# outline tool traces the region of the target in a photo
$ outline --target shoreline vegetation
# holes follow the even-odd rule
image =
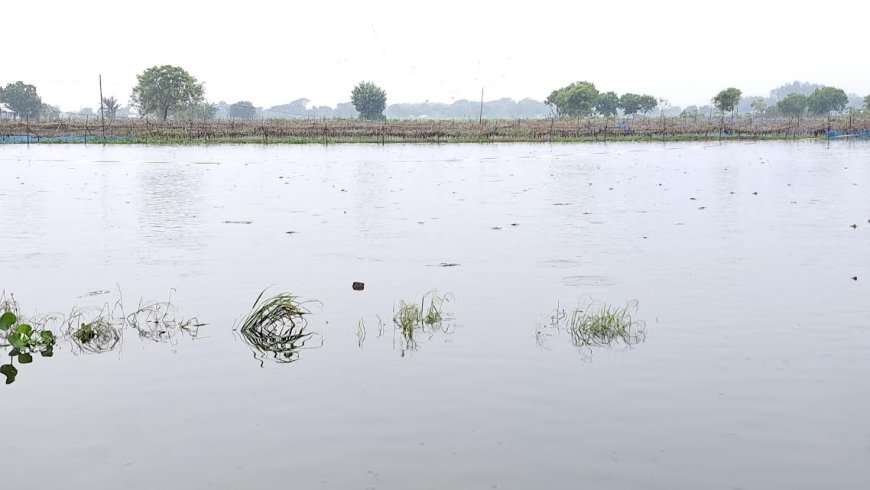
[[[14,144],[59,143],[103,144],[270,144],[407,143],[568,142],[647,141],[780,140],[843,137],[870,137],[870,117],[853,117],[845,115],[828,118],[770,118],[743,116],[735,118],[703,117],[566,118],[503,120],[392,120],[372,121],[348,119],[184,120],[118,119],[101,124],[99,120],[70,119],[30,121],[22,120],[0,121],[0,143]]]

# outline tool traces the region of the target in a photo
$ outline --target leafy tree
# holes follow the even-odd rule
[[[809,96],[815,89],[823,87],[819,84],[806,82],[794,81],[795,82],[787,83],[770,91],[770,97],[775,103],[793,93]]]
[[[102,99],[102,106],[104,113],[105,117],[109,118],[110,120],[115,118],[118,111],[120,107],[119,103],[115,97],[108,97]]]
[[[654,97],[650,95],[641,95],[639,98],[640,112],[646,114],[655,109],[658,104],[658,100]]]
[[[870,95],[866,95],[863,100],[864,104],[864,107],[869,110],[870,110]]]
[[[168,65],[150,67],[137,77],[138,82],[132,93],[131,100],[139,109],[142,115],[153,114],[165,120],[173,112],[184,108],[197,106],[203,102],[204,91],[203,84],[182,68]]]
[[[556,113],[561,116],[576,117],[586,116],[592,113],[599,97],[599,93],[594,84],[584,81],[579,81],[553,91],[548,97],[544,103],[555,109]]]
[[[247,101],[240,101],[230,106],[228,116],[232,118],[249,119],[255,118],[256,114],[256,109],[251,102]]]
[[[764,114],[767,110],[768,106],[764,99],[759,97],[754,99],[751,103],[751,107],[754,112],[758,114]]]
[[[810,111],[818,115],[828,114],[832,111],[842,111],[846,106],[848,102],[848,97],[842,89],[831,87],[822,87],[815,90],[807,99],[807,106]]]
[[[683,109],[680,115],[682,117],[694,117],[698,115],[699,113],[699,109],[698,107],[694,105],[690,105]]]
[[[202,101],[193,105],[189,105],[175,111],[174,116],[181,119],[189,119],[210,120],[215,119],[218,113],[218,108],[216,104]]]
[[[42,100],[38,95],[35,86],[18,81],[13,84],[11,83],[0,91],[0,101],[4,102],[19,118],[24,118],[37,119],[40,115],[42,107]]]
[[[712,100],[716,108],[720,110],[723,114],[727,112],[732,112],[739,102],[742,93],[738,88],[730,87],[719,92]]]
[[[619,107],[619,96],[614,92],[606,92],[600,94],[595,104],[595,111],[606,117],[612,117],[616,115]]]
[[[386,106],[386,92],[373,83],[362,81],[352,90],[351,99],[353,105],[360,114],[360,118],[368,120],[377,120],[384,119],[383,113]]]
[[[641,104],[640,102],[641,96],[636,94],[630,93],[626,93],[621,96],[619,101],[619,105],[625,115],[632,115],[640,112],[641,108]]]
[[[807,96],[799,93],[792,93],[779,100],[776,104],[776,106],[781,113],[790,117],[799,117],[807,110]]]

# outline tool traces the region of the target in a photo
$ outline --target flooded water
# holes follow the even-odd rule
[[[127,312],[143,301],[171,301],[179,315],[205,323],[193,337],[181,331],[151,338],[126,328],[116,348],[100,354],[84,352],[62,331],[52,358],[35,355],[0,392],[0,464],[4,488],[78,489],[93,488],[527,489],[866,489],[870,473],[870,144],[810,143],[368,146],[227,146],[213,147],[77,146],[0,146],[0,285],[29,316],[122,302]],[[264,288],[310,299],[309,341],[287,364],[254,349],[235,329]],[[645,340],[633,346],[576,348],[566,331],[549,327],[554,310],[591,301],[620,305],[637,300],[636,319],[645,325]],[[414,346],[405,345],[392,320],[397,302],[417,303],[431,289],[449,296],[447,325],[418,333]],[[365,282],[365,291],[353,291],[353,281]]]

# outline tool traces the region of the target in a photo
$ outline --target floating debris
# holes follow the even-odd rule
[[[227,220],[222,223],[227,224],[242,224],[247,225],[252,224],[252,221],[248,220]]]
[[[365,286],[366,285],[362,282],[353,282],[352,285],[352,289],[356,291],[360,291],[364,290]]]

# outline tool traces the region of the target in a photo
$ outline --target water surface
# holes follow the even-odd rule
[[[0,146],[0,289],[13,293],[26,313],[66,312],[74,306],[99,306],[122,297],[125,304],[171,297],[181,312],[208,323],[194,340],[180,335],[167,342],[144,341],[128,332],[119,349],[105,354],[83,355],[61,340],[53,356],[20,367],[15,383],[0,387],[0,453],[4,487],[75,488],[252,488],[281,485],[295,488],[462,489],[697,489],[864,489],[870,478],[870,145],[848,143],[780,143],[678,144],[148,147],[144,146]],[[317,300],[309,323],[320,339],[290,364],[261,361],[233,329],[262,289],[269,287]],[[566,334],[535,338],[557,305],[570,307],[590,298],[619,305],[636,298],[648,338],[631,349],[575,349]],[[431,289],[453,294],[451,329],[424,337],[413,352],[397,348],[390,319],[397,301],[417,301]],[[365,281],[366,291],[352,291],[351,281]]]

